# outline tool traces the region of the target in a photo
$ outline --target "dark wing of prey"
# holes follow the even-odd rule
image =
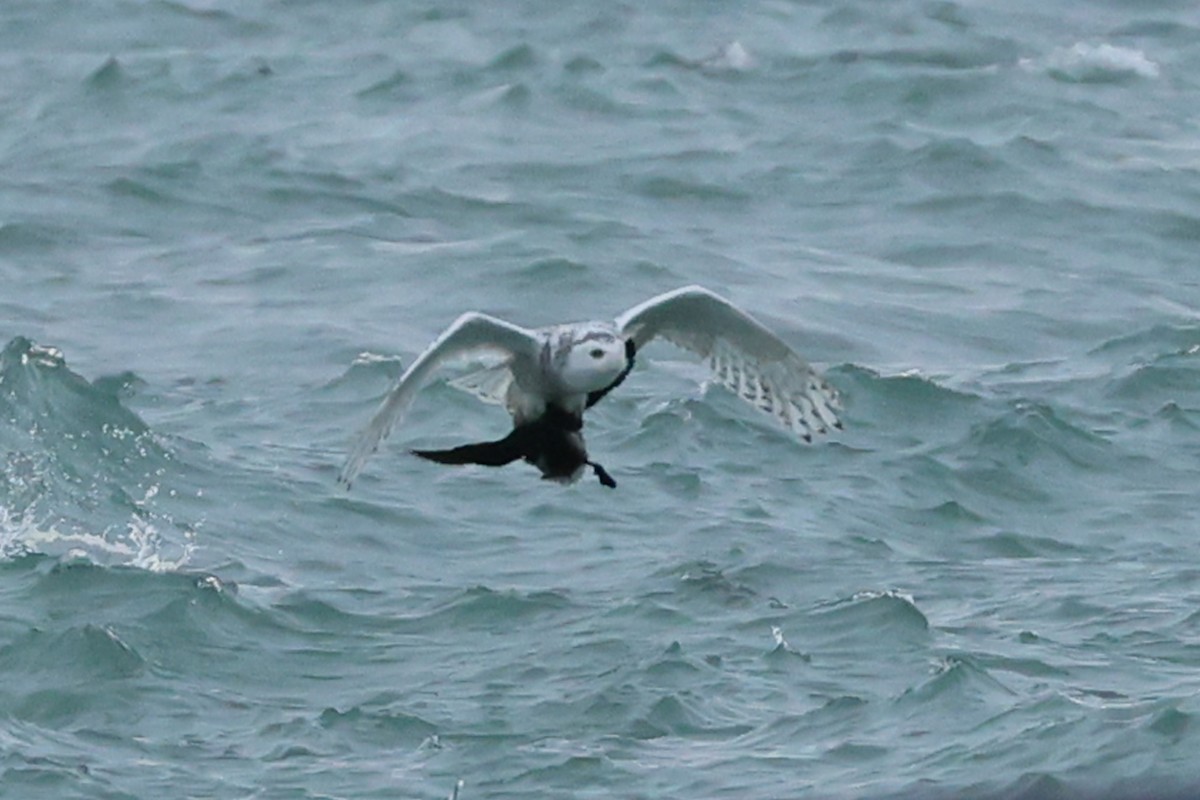
[[[439,463],[453,465],[476,464],[495,467],[503,466],[530,455],[528,437],[522,428],[516,428],[503,439],[491,442],[468,444],[445,450],[412,450],[413,454],[425,459]]]

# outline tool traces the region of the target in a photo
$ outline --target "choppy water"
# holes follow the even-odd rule
[[[462,779],[461,798],[1059,797],[1185,794],[1200,788],[1200,502],[1200,290],[1200,14],[1191,3],[776,2],[609,5],[9,0],[0,9],[0,602],[0,796],[18,798],[443,798]],[[437,385],[348,496],[333,485],[344,451],[402,366],[460,311],[477,307],[528,325],[612,315],[658,291],[702,283],[748,307],[826,371],[845,396],[847,431],[812,447],[796,443],[716,389],[670,347],[649,350],[631,379],[589,416],[589,445],[622,485],[544,485],[530,468],[448,470],[403,455],[405,443],[448,445],[505,432],[504,413]]]

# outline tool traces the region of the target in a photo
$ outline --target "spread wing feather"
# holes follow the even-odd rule
[[[825,433],[829,427],[841,427],[837,412],[840,406],[838,395],[822,376],[771,331],[727,300],[701,287],[690,286],[657,296],[632,308],[617,318],[616,323],[623,335],[632,338],[638,350],[654,338],[660,337],[705,359],[718,382],[755,407],[774,417],[785,427],[806,440],[811,440],[813,433]]]
[[[485,403],[507,407],[511,413],[515,413],[509,400],[510,388],[513,383],[513,374],[508,364],[500,364],[468,373],[449,381],[450,385],[475,397]]]
[[[496,318],[477,313],[469,313],[461,316],[440,335],[407,369],[359,436],[339,475],[339,483],[348,488],[367,460],[393,428],[401,421],[418,393],[440,367],[449,362],[488,355],[504,359],[509,373],[516,376],[518,384],[523,376],[528,380],[534,380],[542,341],[536,333]]]

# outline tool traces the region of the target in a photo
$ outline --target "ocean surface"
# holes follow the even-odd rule
[[[590,798],[1103,798],[1193,796],[1200,792],[1200,8],[1186,1],[792,0],[584,4],[265,0],[5,0],[0,6],[0,791],[2,798]],[[346,493],[334,480],[350,445],[400,371],[458,314],[476,308],[528,326],[612,316],[654,294],[694,282],[729,296],[821,368],[845,398],[845,430],[807,446],[707,380],[703,365],[663,343],[645,349],[631,378],[587,415],[588,447],[621,486],[549,484],[529,466],[451,468],[418,461],[406,449],[502,437],[507,415],[439,381]]]

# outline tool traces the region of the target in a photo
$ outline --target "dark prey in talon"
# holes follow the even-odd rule
[[[716,381],[767,414],[805,441],[840,426],[838,394],[820,375],[770,330],[722,297],[694,285],[659,295],[626,311],[613,322],[585,322],[529,330],[475,311],[462,315],[409,366],[357,440],[338,478],[347,489],[380,443],[403,418],[416,395],[445,363],[467,359],[492,359],[494,365],[451,381],[452,385],[507,409],[515,426],[505,438],[440,450],[412,450],[420,458],[443,464],[501,466],[523,459],[540,470],[543,478],[567,483],[577,480],[589,466],[601,484],[614,489],[617,483],[604,467],[590,459],[582,434],[583,414],[623,382],[634,366],[636,354],[650,341],[660,337],[707,360]]]
[[[574,417],[556,406],[547,406],[546,412],[535,420],[515,427],[509,435],[498,441],[464,445],[446,450],[412,450],[413,454],[428,460],[444,464],[476,464],[488,466],[504,466],[521,458],[540,469],[545,479],[567,482],[574,480],[584,466],[591,466],[602,485],[616,489],[616,483],[602,466],[589,460],[581,434],[582,420]]]

